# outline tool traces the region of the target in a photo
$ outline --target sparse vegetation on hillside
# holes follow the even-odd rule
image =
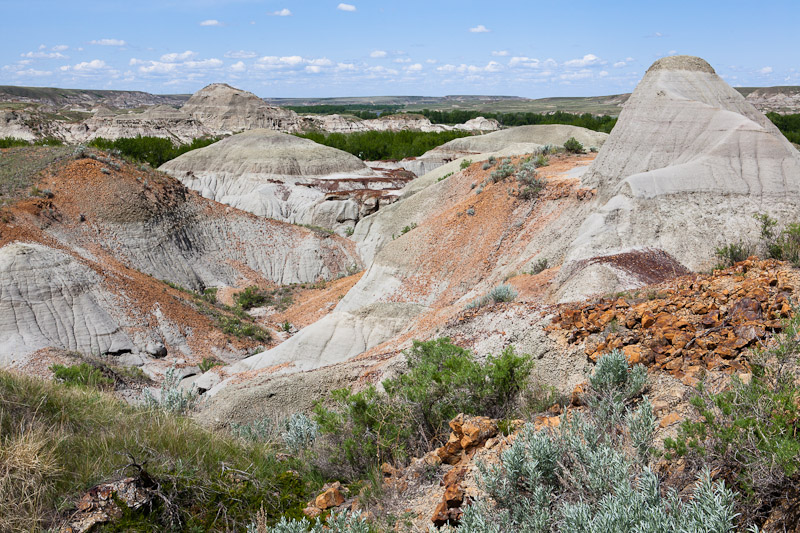
[[[525,388],[532,363],[529,357],[515,354],[511,347],[498,356],[487,358],[485,364],[475,360],[470,352],[452,344],[447,337],[425,342],[415,341],[412,348],[406,352],[409,367],[400,377],[383,381],[384,393],[371,386],[359,393],[344,389],[333,392],[330,404],[316,406],[315,417],[321,432],[321,448],[317,449],[325,471],[337,477],[356,478],[384,461],[401,465],[410,457],[424,453],[446,440],[448,423],[458,413],[487,415],[503,419],[515,409],[519,393]]]
[[[692,472],[708,467],[728,481],[743,495],[737,510],[742,515],[744,525],[761,525],[775,508],[782,505],[785,496],[793,491],[800,473],[800,386],[796,380],[799,372],[798,357],[800,353],[800,314],[795,311],[794,317],[785,323],[780,334],[776,335],[774,346],[767,350],[755,350],[750,362],[752,373],[745,381],[734,374],[729,388],[719,393],[712,393],[701,383],[691,402],[696,411],[695,418],[683,422],[676,438],[665,440],[665,446],[669,458],[685,457]],[[786,513],[787,526],[800,518],[800,511]]]
[[[292,110],[299,114],[336,114],[351,115],[363,119],[375,119],[382,115],[389,115],[397,113],[403,106],[397,105],[348,104],[344,105],[316,104],[318,105],[281,106],[285,109]]]
[[[470,132],[457,131],[435,132],[407,131],[374,131],[345,134],[340,133],[326,134],[318,132],[303,133],[297,135],[324,145],[333,147],[350,153],[364,160],[402,159],[408,157],[417,157],[434,148],[454,139],[471,135]]]
[[[123,138],[112,140],[101,138],[96,138],[89,142],[89,146],[108,151],[118,151],[122,156],[127,157],[139,162],[145,162],[155,169],[168,161],[190,151],[208,146],[221,139],[217,137],[194,139],[191,143],[175,146],[170,140],[157,137],[146,137],[138,136],[134,138]]]

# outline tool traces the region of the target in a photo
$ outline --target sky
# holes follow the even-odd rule
[[[163,0],[105,1],[0,0],[0,84],[92,89],[141,90],[159,94],[192,93],[210,83],[224,82],[264,97],[307,97],[476,94],[531,97],[607,95],[630,92],[656,58],[683,53],[703,57],[732,86],[800,85],[800,59],[796,38],[800,24],[800,0],[752,0],[590,1],[350,0],[346,4],[333,0]]]

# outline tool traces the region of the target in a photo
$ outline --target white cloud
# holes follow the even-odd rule
[[[563,80],[577,80],[589,78],[592,76],[592,71],[588,69],[582,69],[575,72],[570,72],[562,74],[558,77]]]
[[[395,63],[410,63],[412,60],[409,58],[397,58],[392,61]]]
[[[45,71],[33,69],[28,69],[24,70],[15,71],[14,76],[17,77],[43,77],[52,75],[52,71]]]
[[[89,43],[95,45],[108,46],[125,46],[127,45],[126,41],[119,39],[111,39],[107,38],[105,39],[93,40]]]
[[[59,52],[28,52],[26,53],[20,54],[20,57],[32,59],[63,59],[67,57]]]
[[[627,63],[626,61],[618,61],[613,64],[613,67],[618,68],[624,67],[628,64]]]
[[[487,33],[491,31],[483,25],[481,24],[477,26],[469,29],[470,32],[475,33]]]
[[[663,34],[660,32],[655,32],[655,34],[653,36],[657,38],[663,37]]]
[[[202,26],[220,26],[222,25],[220,21],[213,19],[210,19],[202,21],[199,24]]]
[[[291,11],[287,8],[283,8],[283,9],[269,13],[269,15],[274,16],[284,17],[292,15]]]
[[[68,49],[69,47],[66,45],[62,45],[57,45],[52,47],[51,50],[58,52],[64,51]]]
[[[336,68],[336,70],[341,71],[355,71],[356,69],[356,65],[352,63],[337,63]]]
[[[164,62],[169,62],[184,61],[190,59],[196,55],[196,53],[192,51],[188,50],[181,53],[172,53],[166,54],[161,56],[160,60]]]
[[[375,50],[370,53],[370,57],[375,58],[382,58],[387,56],[387,52],[382,50]]]
[[[504,57],[509,55],[509,52],[506,50],[502,50],[498,51],[492,51],[492,56],[500,57]]]
[[[599,58],[593,54],[586,54],[580,59],[575,59],[564,62],[564,66],[571,67],[584,67],[596,64],[600,62]]]
[[[81,62],[77,64],[72,66],[68,65],[61,66],[60,69],[62,71],[72,71],[82,73],[89,73],[104,69],[106,69],[108,66],[103,60],[96,59],[86,62]]]
[[[522,66],[532,68],[536,68],[540,67],[541,63],[538,58],[531,58],[524,56],[516,56],[512,57],[508,64],[512,67]]]
[[[603,70],[598,73],[598,76],[603,77],[605,77],[609,75],[609,72],[605,70]]]
[[[299,64],[303,62],[303,58],[300,56],[287,56],[279,58],[279,61],[286,64],[293,66]]]
[[[223,55],[227,58],[242,59],[248,59],[257,57],[257,53],[253,51],[238,50],[240,51],[230,51]]]
[[[769,74],[773,72],[773,68],[770,66],[765,66],[759,70],[759,73],[764,75]]]
[[[349,12],[354,12],[356,11],[356,7],[354,5],[345,3],[339,3],[337,7],[338,10]]]
[[[417,72],[422,70],[423,66],[419,63],[415,63],[406,67],[406,70],[412,72]]]
[[[305,67],[305,71],[311,73],[318,73],[322,70],[320,66],[313,65],[309,65]]]
[[[43,50],[47,48],[48,47],[44,44],[40,44],[38,48],[39,50]]]
[[[230,66],[230,70],[236,72],[240,72],[245,71],[246,68],[244,62],[240,61],[237,62]]]

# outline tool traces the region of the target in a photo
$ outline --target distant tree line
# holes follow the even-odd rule
[[[431,132],[411,131],[370,131],[346,134],[338,133],[326,134],[318,132],[311,132],[297,135],[304,138],[351,153],[363,160],[402,159],[408,157],[416,157],[444,143],[457,138],[468,136],[472,133],[460,131]]]
[[[780,130],[787,138],[791,143],[800,144],[800,114],[791,114],[783,115],[769,111],[766,115]]]
[[[320,105],[298,106],[284,106],[284,109],[288,109],[296,112],[300,114],[321,114],[325,115],[332,114],[343,114],[352,115],[362,119],[375,119],[382,115],[389,115],[397,113],[403,106],[397,105],[350,104],[349,104],[343,105]]]
[[[191,143],[183,144],[176,146],[168,139],[158,137],[138,136],[134,138],[122,138],[111,140],[99,137],[94,139],[87,144],[92,147],[106,151],[116,150],[123,156],[139,162],[145,162],[155,169],[168,161],[190,151],[208,146],[218,141],[219,137],[193,139]]]
[[[423,109],[419,113],[430,119],[432,123],[445,124],[460,124],[481,116],[486,118],[495,119],[502,125],[507,127],[528,125],[551,124],[562,124],[578,126],[600,132],[609,133],[616,123],[617,117],[605,115],[592,115],[591,113],[577,114],[560,111],[549,113],[518,112],[512,113],[494,113],[476,110],[435,110]]]

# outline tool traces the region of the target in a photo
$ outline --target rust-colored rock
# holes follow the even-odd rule
[[[681,420],[681,416],[676,412],[672,412],[663,417],[659,425],[662,429],[678,422]]]
[[[331,508],[340,506],[344,503],[345,499],[341,491],[341,486],[339,482],[336,482],[315,498],[314,506],[324,511]]]

